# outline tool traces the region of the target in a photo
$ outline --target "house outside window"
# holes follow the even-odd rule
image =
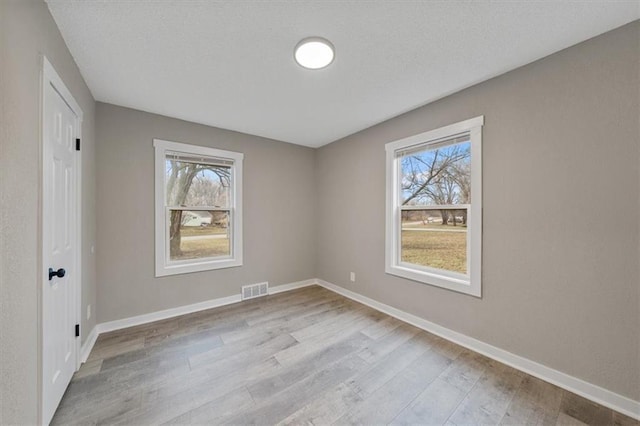
[[[243,154],[235,152],[156,139],[154,143],[155,153],[155,192],[156,276],[161,276],[233,267],[242,265],[242,170]]]
[[[482,127],[485,119],[481,116],[386,144],[387,172],[386,246],[385,269],[387,273],[420,282],[480,297],[481,293],[482,231]]]

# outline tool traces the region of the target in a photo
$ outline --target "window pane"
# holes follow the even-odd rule
[[[195,207],[202,206],[226,208],[230,207],[230,188],[231,170],[230,166],[218,165],[204,163],[189,162],[166,159],[166,176],[167,206],[184,206]]]
[[[170,210],[170,225],[169,229],[170,237],[170,260],[174,261],[179,260],[230,256],[231,252],[230,239],[230,215],[228,211],[204,211]]]
[[[470,204],[471,180],[470,175],[471,153],[471,145],[469,141],[415,151],[401,157],[401,189],[402,205],[445,205]]]
[[[467,210],[454,210],[418,210],[402,211],[401,220],[401,261],[408,263],[467,274]]]

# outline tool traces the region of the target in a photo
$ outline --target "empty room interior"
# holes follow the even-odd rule
[[[0,0],[0,425],[302,424],[425,425],[640,425],[640,1],[292,1]]]

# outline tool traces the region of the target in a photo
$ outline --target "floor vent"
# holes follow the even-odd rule
[[[263,283],[254,284],[250,285],[242,286],[242,300],[250,299],[258,297],[265,296],[268,294],[268,281]]]

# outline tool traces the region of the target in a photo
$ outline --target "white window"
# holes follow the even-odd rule
[[[482,116],[386,144],[387,171],[386,248],[386,273],[476,296],[481,297],[482,201],[481,163],[482,155],[481,142],[484,117]]]
[[[154,143],[155,151],[155,192],[156,276],[161,276],[233,267],[242,265],[242,170],[243,154],[210,148],[166,141],[155,139]]]

